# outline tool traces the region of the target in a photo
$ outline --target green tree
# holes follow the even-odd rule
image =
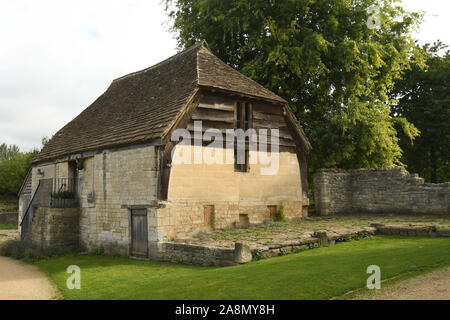
[[[403,80],[398,81],[392,93],[392,98],[398,98],[398,103],[392,105],[393,116],[406,118],[420,130],[421,134],[412,144],[407,137],[401,137],[400,144],[404,152],[402,161],[406,163],[409,170],[419,173],[427,181],[436,183],[450,181],[450,101],[450,54],[448,50],[442,57],[437,54],[448,46],[438,42],[432,45],[428,44],[422,48],[426,55],[426,68],[414,66],[405,73]]]
[[[19,152],[19,147],[15,145],[11,145],[9,146],[4,143],[0,145],[0,162],[1,162],[5,160],[9,160],[15,157]]]
[[[391,166],[400,163],[402,151],[399,146],[395,122],[401,123],[405,133],[412,139],[418,134],[417,130],[404,119],[391,119],[388,93],[393,87],[395,82],[412,63],[422,64],[422,57],[410,35],[412,30],[417,27],[421,19],[420,14],[407,12],[401,7],[396,5],[397,0],[286,0],[282,1],[266,0],[236,0],[232,1],[212,0],[166,0],[166,9],[173,22],[172,29],[176,34],[180,48],[185,48],[203,39],[207,41],[212,51],[222,60],[286,99],[302,124],[313,147],[309,160],[310,171],[322,167],[339,167],[346,168]],[[374,17],[370,9],[374,6],[379,8],[379,14]],[[380,21],[372,27],[369,22]]]
[[[19,152],[14,158],[2,161],[0,164],[0,195],[16,195],[18,192],[28,171],[31,159],[36,155],[32,152],[26,153],[21,153]]]
[[[42,137],[41,142],[42,147],[43,147],[51,140],[53,136],[49,137],[46,136]]]
[[[17,195],[29,169],[32,159],[38,154],[39,150],[36,148],[29,152],[21,152],[18,146],[14,145],[8,146],[5,144],[0,144],[0,196],[5,195]]]

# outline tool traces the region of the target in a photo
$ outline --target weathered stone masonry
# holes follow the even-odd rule
[[[347,213],[399,213],[422,214],[450,214],[450,183],[434,184],[425,183],[417,174],[410,174],[403,166],[393,168],[345,170],[339,169],[319,169],[314,176],[315,193],[314,193],[316,209],[319,215],[329,215]]]
[[[280,168],[277,175],[268,177],[259,176],[259,166],[253,165],[249,173],[235,173],[232,165],[226,165],[220,170],[215,166],[201,166],[201,168],[175,165],[172,175],[168,202],[157,200],[158,167],[158,147],[150,145],[145,145],[101,151],[84,158],[82,169],[78,171],[78,179],[77,190],[80,208],[79,223],[75,228],[79,228],[79,240],[82,248],[91,251],[103,246],[106,253],[130,254],[130,208],[141,206],[146,208],[147,214],[149,257],[158,259],[168,247],[161,244],[176,238],[184,238],[201,231],[238,227],[242,227],[242,222],[252,225],[273,219],[273,212],[283,203],[285,217],[290,220],[306,216],[302,212],[307,206],[307,199],[302,198],[297,158],[289,153],[280,153]],[[33,188],[36,189],[40,179],[65,178],[69,176],[67,161],[33,167]]]
[[[31,233],[29,240],[43,248],[54,247],[62,247],[66,246],[75,247],[79,246],[79,208],[57,208],[41,207],[34,213],[33,217]]]
[[[101,246],[109,253],[129,254],[129,245],[130,239],[129,226],[130,212],[127,207],[139,205],[151,205],[156,199],[157,169],[157,157],[154,145],[140,147],[126,148],[115,150],[106,150],[84,160],[84,168],[79,173],[78,193],[81,211],[80,220],[80,238],[81,246],[90,251]],[[154,231],[156,218],[155,210],[148,209],[149,241],[156,241]]]

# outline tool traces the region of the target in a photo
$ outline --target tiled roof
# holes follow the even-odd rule
[[[69,155],[108,148],[149,142],[164,138],[163,136],[174,123],[180,113],[198,89],[204,87],[227,91],[285,104],[286,101],[252,80],[227,65],[211,53],[204,41],[168,59],[142,71],[135,72],[114,80],[106,92],[74,119],[57,132],[33,161],[34,163],[47,161]]]

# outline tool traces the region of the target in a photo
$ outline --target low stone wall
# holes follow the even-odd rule
[[[8,213],[0,213],[0,225],[18,225],[18,213],[16,212],[12,212]]]
[[[450,237],[450,229],[441,229],[436,226],[407,226],[375,224],[371,224],[372,227],[376,228],[376,234],[381,235],[391,235],[421,237]]]
[[[252,260],[252,257],[250,249],[247,244],[235,243],[235,249],[214,247],[201,246],[179,243],[168,242],[160,244],[160,255],[159,260],[188,264],[206,266],[229,266],[248,262]]]
[[[18,223],[18,199],[14,197],[6,197],[8,198],[1,197],[0,200],[0,225],[17,225]]]
[[[319,169],[314,176],[316,212],[320,215],[326,215],[356,213],[397,213],[420,214],[450,214],[450,183],[434,184],[425,183],[417,174],[410,174],[403,166],[393,168],[347,170],[337,169]]]
[[[208,266],[229,266],[246,263],[256,260],[300,252],[309,249],[332,245],[338,242],[347,241],[351,239],[359,239],[375,234],[376,229],[372,227],[362,227],[357,230],[340,232],[328,231],[317,231],[310,237],[275,244],[262,248],[251,248],[247,243],[235,242],[235,248],[224,248],[200,245],[196,245],[185,243],[167,242],[159,245],[159,256],[154,258],[158,260],[195,265]]]
[[[262,249],[261,248],[252,250],[253,259],[255,260],[285,255],[292,253],[297,253],[305,250],[334,245],[337,243],[347,241],[354,239],[361,239],[376,234],[376,228],[372,227],[363,227],[358,230],[340,232],[336,231],[322,230],[314,232],[310,238],[305,238],[294,241],[272,245]]]
[[[34,213],[31,230],[31,242],[35,243],[44,248],[51,247],[61,247],[66,246],[75,247],[79,247],[79,218],[80,212],[79,208],[57,208],[41,207]]]

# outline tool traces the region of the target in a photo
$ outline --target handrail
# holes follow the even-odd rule
[[[30,202],[28,204],[27,208],[22,217],[21,226],[28,216],[30,211],[31,211],[32,207],[39,207],[46,206],[62,208],[64,207],[77,205],[76,184],[76,180],[74,179],[63,178],[59,179],[50,178],[48,179],[41,179],[32,197]],[[62,199],[57,197],[59,193],[66,193],[73,193],[73,198],[67,198],[66,199],[67,195],[63,195]]]
[[[61,185],[58,191],[59,192],[60,192],[64,190],[66,190],[66,188],[67,188],[65,183],[61,184]]]
[[[27,215],[31,206],[33,205],[33,201],[35,198],[41,185],[41,181],[39,181],[39,183],[28,206],[26,212],[25,210],[25,214],[22,217],[20,225],[21,226]]]

